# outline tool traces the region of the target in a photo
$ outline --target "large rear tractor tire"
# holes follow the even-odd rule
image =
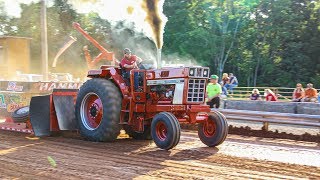
[[[180,125],[178,120],[172,113],[166,112],[161,112],[154,117],[151,124],[151,134],[153,139],[155,143],[159,148],[167,150],[171,149],[177,145],[180,140],[181,130]]]
[[[143,133],[139,133],[132,130],[131,126],[127,125],[124,125],[123,127],[127,134],[134,139],[141,140],[152,140],[151,132],[151,128],[150,125],[145,125],[144,127],[144,131]]]
[[[228,125],[225,116],[220,113],[221,112],[214,111],[213,113],[209,115],[208,119],[204,122],[198,125],[198,135],[201,141],[208,146],[211,147],[217,146],[222,143],[226,139],[228,132]]]
[[[119,122],[122,97],[117,87],[110,81],[105,79],[100,79],[97,78],[86,81],[81,87],[78,94],[76,103],[76,107],[75,111],[80,133],[84,137],[89,140],[94,141],[114,141],[117,137],[120,131],[120,127]]]
[[[13,120],[13,122],[18,123],[23,123],[28,121],[29,119],[29,106],[23,106],[25,107],[21,107],[17,109],[13,112],[11,116]]]

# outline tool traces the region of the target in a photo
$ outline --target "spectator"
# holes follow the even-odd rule
[[[301,83],[297,83],[295,90],[293,91],[292,100],[294,102],[301,102],[302,98],[304,98],[305,94],[305,92],[303,88]]]
[[[228,92],[227,94],[227,87],[226,86],[229,82],[230,78],[229,78],[227,73],[223,73],[222,78],[220,83],[222,87],[222,90],[223,94],[227,96]]]
[[[300,101],[305,102],[316,102],[318,97],[317,96],[317,91],[314,87],[313,89],[313,85],[312,83],[308,83],[307,86],[307,88],[305,90],[305,97],[301,99],[303,100]]]
[[[250,96],[250,100],[261,100],[260,94],[259,90],[255,88],[255,89],[252,90],[252,94]]]
[[[267,89],[265,89],[265,95],[266,101],[277,101],[277,96],[271,91],[273,90]]]
[[[226,88],[229,89],[230,93],[233,94],[233,90],[235,86],[236,88],[238,85],[238,80],[237,80],[236,76],[233,75],[233,73],[229,73],[229,77],[230,79],[228,84],[226,84]]]
[[[210,81],[207,86],[207,105],[210,105],[210,108],[216,107],[214,108],[219,108],[220,104],[220,95],[222,92],[221,86],[218,82],[218,78],[219,79],[217,75],[211,75],[210,80]]]

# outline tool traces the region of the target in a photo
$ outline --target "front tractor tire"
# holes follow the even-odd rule
[[[80,89],[77,97],[75,111],[80,133],[82,136],[91,141],[114,141],[117,137],[120,131],[120,127],[119,122],[122,97],[118,89],[110,80],[95,78],[87,81],[82,85]]]
[[[153,139],[155,143],[159,148],[167,150],[171,149],[177,145],[180,139],[181,131],[180,125],[178,120],[172,113],[166,112],[161,112],[154,117],[151,124],[151,134]]]
[[[225,116],[219,112],[216,111],[209,115],[208,119],[204,122],[198,125],[198,135],[201,141],[205,144],[210,147],[214,147],[217,146],[222,143],[226,139],[228,132],[228,125]]]

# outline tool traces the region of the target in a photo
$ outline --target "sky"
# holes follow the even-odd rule
[[[19,17],[20,17],[21,10],[19,4],[21,3],[28,4],[32,2],[37,2],[40,0],[0,0],[0,2],[3,2],[4,4],[6,13],[10,16]]]
[[[154,36],[149,24],[145,21],[146,17],[146,12],[142,9],[141,5],[143,0],[68,0],[69,3],[72,4],[78,13],[88,13],[92,11],[99,13],[100,17],[108,20],[114,22],[122,20],[126,20],[128,22],[133,22],[136,26],[136,31],[143,32],[146,36],[150,37],[154,37]],[[39,2],[39,0],[0,0],[0,2],[4,2],[5,10],[8,15],[16,17],[20,17],[21,10],[19,4],[21,3],[28,4],[32,2]],[[159,11],[161,12],[163,11],[162,6],[165,0],[159,0]],[[167,20],[167,19],[163,13],[160,13],[161,17],[164,23],[162,30]],[[46,0],[47,6],[51,6],[53,4],[53,0]]]
[[[115,21],[124,19],[128,19],[132,20],[137,19],[141,19],[138,17],[145,17],[145,12],[141,8],[141,0],[116,0],[117,2],[113,0],[69,0],[68,2],[76,9],[78,13],[88,13],[92,11],[98,12],[102,18],[106,18],[112,21],[113,20]],[[19,6],[20,3],[26,4],[30,4],[32,2],[39,2],[39,0],[0,0],[0,2],[4,2],[5,10],[9,16],[20,17],[21,10]],[[46,0],[48,7],[53,3],[53,0]],[[131,14],[128,13],[128,7],[133,9]]]

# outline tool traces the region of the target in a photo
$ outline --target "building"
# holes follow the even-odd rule
[[[17,72],[25,73],[29,73],[30,71],[30,48],[31,38],[22,37],[6,36],[0,36],[0,70],[1,74],[0,75],[0,79],[7,80],[11,80],[15,79]]]

